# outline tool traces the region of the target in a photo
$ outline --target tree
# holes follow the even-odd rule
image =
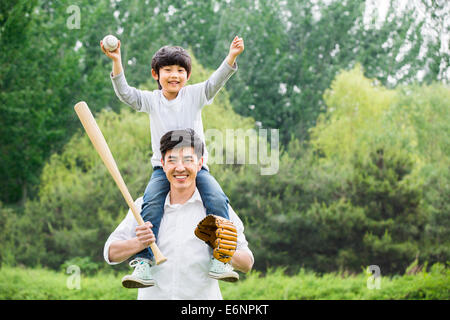
[[[226,179],[226,192],[247,224],[247,236],[254,252],[257,270],[289,265],[288,270],[294,272],[300,267],[326,272],[341,270],[357,272],[371,264],[379,265],[384,274],[402,273],[418,254],[422,262],[444,262],[448,260],[448,223],[446,199],[448,180],[448,135],[438,134],[448,131],[448,87],[443,85],[423,86],[412,85],[394,89],[385,88],[375,79],[366,78],[360,65],[349,71],[341,72],[334,80],[324,96],[328,111],[321,115],[310,132],[311,140],[305,143],[293,138],[280,159],[280,171],[275,176],[260,176],[256,168],[247,167],[234,176]]]
[[[421,0],[415,2],[416,6],[415,8],[416,16],[423,21],[421,31],[425,36],[427,45],[422,48],[426,51],[424,60],[425,64],[425,73],[422,80],[428,83],[438,80],[448,84],[450,80],[450,51],[448,45],[448,37],[450,33],[450,4],[446,1]]]
[[[1,32],[0,36],[2,71],[0,78],[0,110],[2,114],[0,121],[0,150],[2,157],[0,168],[0,199],[7,203],[24,202],[27,196],[34,196],[43,164],[51,154],[61,149],[75,130],[76,118],[73,111],[73,105],[80,100],[87,100],[96,111],[108,105],[108,101],[113,101],[113,92],[103,65],[106,61],[99,50],[98,42],[104,32],[95,25],[105,24],[113,16],[104,13],[108,10],[108,1],[98,2],[92,15],[86,11],[93,7],[86,1],[81,5],[81,29],[71,29],[67,23],[69,15],[66,11],[69,5],[57,2],[31,1],[17,1],[6,8],[2,18]],[[118,102],[109,105],[118,107]]]

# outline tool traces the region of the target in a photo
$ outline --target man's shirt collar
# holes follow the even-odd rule
[[[171,204],[170,201],[170,190],[166,197],[165,201],[164,208],[175,208],[178,206],[182,206],[188,203],[202,202],[202,200],[199,192],[197,188],[196,188],[192,196],[186,203],[182,204]]]

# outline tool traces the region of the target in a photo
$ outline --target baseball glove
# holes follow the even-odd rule
[[[199,222],[195,230],[195,235],[200,239],[206,242],[213,250],[213,256],[218,260],[224,263],[226,263],[230,261],[237,247],[237,233],[236,228],[231,221],[216,215],[208,215]]]

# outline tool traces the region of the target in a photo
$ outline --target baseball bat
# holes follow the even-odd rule
[[[83,101],[76,103],[74,108],[84,128],[96,150],[116,183],[139,225],[143,225],[144,222],[134,202],[122,177],[110,150],[106,141],[91,112],[87,104]],[[156,264],[159,265],[167,260],[154,242],[150,246],[155,258]]]

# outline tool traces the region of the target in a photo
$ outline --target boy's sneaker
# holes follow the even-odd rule
[[[230,282],[235,282],[239,280],[239,275],[234,270],[233,272],[233,267],[228,263],[223,263],[218,260],[214,258],[212,258],[212,259],[209,272],[209,277],[215,279]]]
[[[122,285],[126,288],[144,288],[154,286],[156,283],[151,274],[151,267],[148,259],[137,258],[132,260],[129,264],[130,266],[135,268],[131,275],[127,275],[122,278]]]

